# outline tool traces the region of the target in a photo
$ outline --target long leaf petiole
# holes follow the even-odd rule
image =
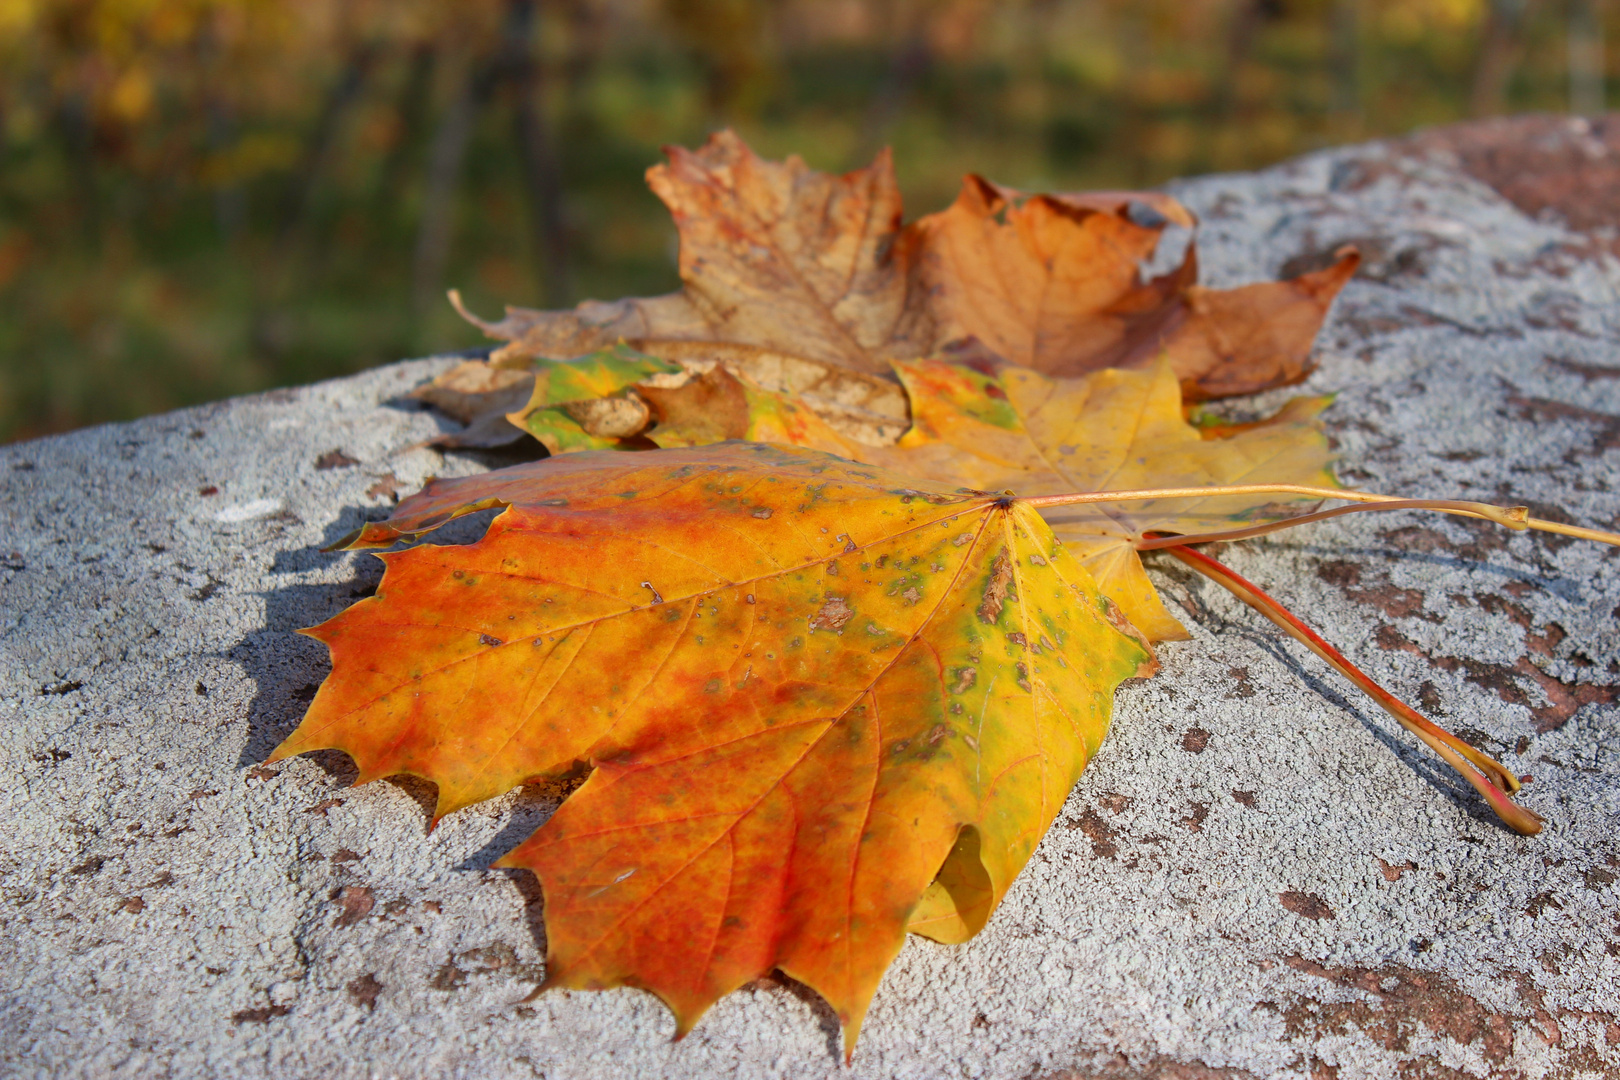
[[[1035,508],[1178,498],[1204,498],[1264,494],[1289,494],[1370,504],[1358,507],[1344,507],[1216,533],[1147,539],[1137,544],[1139,550],[1189,543],[1241,539],[1345,513],[1373,510],[1430,509],[1451,514],[1488,520],[1515,530],[1531,529],[1620,546],[1620,534],[1544,520],[1530,516],[1526,507],[1503,507],[1485,503],[1455,500],[1417,500],[1388,495],[1306,485],[1278,484],[1256,484],[1107,491],[1037,496],[1020,500],[1026,505]]]
[[[1543,818],[1509,800],[1508,795],[1519,790],[1520,781],[1502,765],[1424,717],[1375,682],[1273,598],[1223,564],[1203,553],[1178,544],[1165,547],[1169,554],[1224,587],[1253,607],[1344,675],[1447,762],[1485,798],[1499,818],[1512,829],[1526,836],[1540,832]]]

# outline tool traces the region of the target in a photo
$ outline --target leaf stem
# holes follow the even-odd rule
[[[1168,535],[1140,540],[1133,545],[1138,551],[1154,550],[1186,544],[1232,541],[1264,535],[1300,525],[1354,513],[1390,511],[1408,509],[1426,509],[1474,517],[1483,516],[1476,513],[1477,508],[1490,505],[1455,500],[1402,499],[1343,506],[1256,525],[1199,534]],[[1507,527],[1523,530],[1532,519],[1525,517],[1499,522]],[[1510,515],[1515,511],[1525,511],[1523,507],[1507,508]]]
[[[1360,509],[1432,509],[1461,516],[1485,519],[1515,530],[1532,529],[1620,546],[1620,534],[1559,523],[1531,517],[1525,507],[1503,507],[1481,502],[1450,500],[1415,500],[1376,493],[1294,484],[1252,484],[1092,492],[1036,496],[1020,500],[1033,508],[1175,498],[1203,498],[1263,494],[1294,494],[1373,505]],[[1224,533],[1200,534],[1198,538],[1180,537],[1153,546],[1166,547],[1182,543],[1243,538],[1348,512],[1352,508],[1339,508]]]
[[[1165,548],[1172,555],[1233,593],[1338,670],[1447,762],[1485,798],[1499,818],[1512,829],[1526,836],[1540,832],[1543,818],[1509,800],[1507,795],[1520,789],[1520,781],[1502,765],[1435,724],[1385,690],[1273,598],[1217,560],[1184,546],[1176,545]]]

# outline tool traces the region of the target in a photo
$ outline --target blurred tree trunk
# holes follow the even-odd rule
[[[907,30],[891,53],[883,79],[872,98],[863,120],[852,167],[865,166],[886,142],[890,131],[898,120],[917,85],[926,75],[934,60],[926,36],[926,19],[919,17],[914,25]]]
[[[1475,117],[1496,115],[1505,108],[1507,86],[1523,48],[1523,31],[1531,0],[1490,0],[1483,37],[1473,76],[1470,97],[1470,114]]]
[[[1361,117],[1360,56],[1361,10],[1363,0],[1335,0],[1331,11],[1329,57],[1332,82],[1332,110],[1341,128],[1358,128]],[[1345,130],[1334,133],[1336,138],[1346,138],[1351,132]]]
[[[570,297],[567,269],[567,240],[564,224],[560,171],[545,109],[544,78],[538,61],[536,36],[538,5],[534,0],[510,0],[506,28],[509,75],[515,97],[514,128],[520,151],[530,211],[531,245],[545,307],[562,307]]]
[[[439,302],[452,236],[456,194],[465,153],[476,119],[488,102],[500,73],[496,62],[478,63],[466,74],[440,120],[430,148],[413,262],[412,305],[418,316]]]
[[[304,276],[307,244],[316,197],[335,150],[344,122],[356,103],[381,50],[375,42],[363,42],[350,49],[336,78],[328,87],[284,192],[268,273],[255,278],[256,294],[251,336],[259,352],[273,357],[285,352],[294,342],[296,321],[283,306]]]
[[[426,125],[434,73],[437,65],[437,50],[431,42],[423,41],[416,44],[411,50],[406,74],[395,107],[397,135],[377,174],[374,203],[381,203],[396,221],[404,201],[405,176],[412,163],[420,135]]]
[[[222,69],[216,20],[209,20],[200,27],[196,43],[197,62],[204,74],[203,106],[205,117],[205,139],[208,159],[218,162],[235,146],[238,138],[238,127],[234,109],[221,88],[225,81],[225,73]],[[246,197],[240,182],[215,179],[212,192],[215,222],[224,246],[233,251],[240,247],[246,228]]]
[[[280,225],[280,244],[284,259],[293,260],[309,229],[319,187],[331,163],[344,123],[357,103],[382,51],[380,44],[365,40],[351,48],[337,77],[328,88],[315,121],[306,138],[283,202]]]
[[[1218,80],[1214,110],[1216,116],[1222,123],[1230,119],[1239,104],[1236,86],[1241,70],[1250,57],[1260,27],[1275,6],[1273,0],[1241,0],[1227,29],[1222,74]]]
[[[1602,113],[1606,107],[1602,0],[1568,0],[1567,38],[1569,94],[1569,112],[1578,115],[1592,116]]]
[[[526,191],[531,210],[531,231],[536,267],[546,303],[557,306],[567,298],[566,237],[563,225],[560,173],[542,106],[540,72],[534,52],[537,5],[534,0],[509,0],[500,40],[491,56],[473,67],[443,115],[431,146],[413,266],[412,305],[419,315],[438,302],[452,241],[457,190],[468,143],[478,118],[500,85],[508,82],[515,91],[514,130],[520,151]]]
[[[72,90],[60,100],[54,111],[54,122],[58,131],[75,198],[80,207],[79,218],[85,243],[93,250],[99,249],[103,241],[103,213],[97,174],[94,132],[89,103],[83,93]]]

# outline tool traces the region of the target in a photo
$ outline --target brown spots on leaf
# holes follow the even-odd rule
[[[1210,732],[1200,727],[1193,727],[1184,733],[1181,744],[1184,751],[1194,754],[1200,754],[1207,748],[1210,737]]]
[[[989,580],[986,586],[977,613],[981,621],[993,625],[998,619],[1007,599],[1013,578],[1012,563],[1007,552],[1004,548],[994,559]]]
[[[1336,919],[1336,913],[1324,898],[1316,894],[1290,890],[1279,894],[1279,901],[1285,909],[1299,916],[1315,921]]]
[[[1021,689],[1027,693],[1033,693],[1033,688],[1029,678],[1027,667],[1024,662],[1017,662],[1015,665],[1017,676],[1017,684]]]
[[[481,633],[479,637],[479,641],[481,645],[492,647],[502,645],[504,642],[499,638],[486,633]]]
[[[915,587],[909,587],[900,594],[902,598],[908,606],[912,605],[920,601],[922,597],[922,593]]]
[[[1031,553],[1029,556],[1030,563],[1035,566],[1044,566],[1048,565],[1046,560],[1040,555],[1036,553]]]
[[[967,666],[956,669],[957,682],[951,689],[952,694],[961,694],[972,688],[976,682],[977,671],[975,667]]]
[[[854,611],[843,596],[828,596],[814,616],[809,620],[809,626],[812,631],[822,629],[839,632],[854,615]]]
[[[1403,874],[1418,868],[1414,862],[1408,861],[1393,865],[1382,858],[1376,858],[1381,874],[1387,882],[1398,882]]]
[[[957,547],[963,546],[971,542],[974,535],[970,532],[964,532],[953,539],[952,544]]]
[[[1102,604],[1102,613],[1115,630],[1137,642],[1145,655],[1139,663],[1132,678],[1150,678],[1158,673],[1160,667],[1151,644],[1139,629],[1135,627],[1118,607],[1104,598]]]
[[[333,927],[341,928],[352,926],[366,918],[374,908],[375,900],[373,890],[364,886],[346,886],[342,890],[340,897],[342,910]]]
[[[352,1003],[371,1011],[375,1010],[377,998],[384,987],[377,979],[374,973],[368,973],[351,981],[345,986]]]
[[[1025,649],[1029,649],[1029,644],[1026,635],[1020,632],[1009,632],[1006,636],[1010,643]]]

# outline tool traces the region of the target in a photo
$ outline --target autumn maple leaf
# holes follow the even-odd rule
[[[1013,497],[926,486],[817,452],[738,443],[648,454],[583,453],[430,486],[360,537],[357,547],[390,543],[486,505],[508,505],[479,543],[393,552],[377,593],[308,633],[330,646],[335,670],[273,760],[324,747],[345,750],[359,765],[358,782],[408,772],[438,784],[437,817],[585,761],[590,779],[500,865],[532,868],[545,889],[549,984],[575,987],[640,986],[661,996],[684,1033],[717,998],[776,967],[816,989],[838,1013],[851,1049],[871,997],[909,929],[952,942],[977,933],[1039,841],[1106,732],[1114,687],[1152,668],[1150,649],[1033,511]]]
[[[931,360],[895,364],[913,403],[914,425],[895,447],[856,450],[863,459],[934,480],[950,479],[985,490],[1014,490],[1025,496],[1158,488],[1199,488],[1226,485],[1296,485],[1336,489],[1327,440],[1316,417],[1332,398],[1297,398],[1276,415],[1225,438],[1207,439],[1184,419],[1178,379],[1168,361],[1149,371],[1103,370],[1078,379],[1051,378],[1010,364],[983,368]],[[1166,611],[1143,568],[1135,547],[1147,533],[1201,534],[1296,516],[1317,499],[1273,494],[1147,500],[1132,503],[1055,506],[1044,511],[1049,524],[1131,621],[1153,640],[1185,638],[1185,629]]]
[[[763,160],[727,130],[698,150],[671,148],[668,163],[648,170],[648,183],[669,208],[680,232],[681,290],[659,297],[585,302],[570,311],[510,309],[499,323],[479,320],[452,298],[463,315],[506,344],[490,357],[494,368],[522,367],[535,358],[566,359],[623,343],[677,363],[722,364],[765,390],[804,396],[805,404],[858,442],[880,445],[904,428],[881,384],[892,361],[931,356],[971,340],[1005,360],[1049,375],[1074,376],[1105,368],[1148,368],[1167,356],[1190,399],[1235,395],[1299,381],[1310,371],[1309,348],[1333,298],[1357,267],[1351,252],[1328,269],[1289,280],[1215,291],[1197,285],[1196,246],[1190,243],[1178,268],[1148,282],[1139,264],[1154,254],[1167,225],[1193,226],[1192,214],[1168,195],[1124,192],[1030,196],[970,175],[953,206],[906,225],[888,151],[867,167],[838,177],[811,170],[796,156],[779,163]]]
[[[772,442],[826,451],[934,482],[1030,496],[1153,488],[1289,484],[1336,488],[1326,438],[1316,418],[1331,397],[1297,398],[1272,417],[1211,439],[1184,419],[1179,381],[1167,360],[1148,371],[1106,370],[1078,378],[1054,378],[981,356],[977,365],[930,359],[892,364],[910,399],[914,423],[895,446],[870,446],[847,437],[795,397],[763,390],[718,364],[703,375],[661,385],[634,385],[630,393],[648,403],[649,425],[642,433],[645,443],[667,448],[695,446],[731,439]],[[1183,639],[1187,632],[1163,605],[1144,570],[1135,546],[1150,532],[1198,534],[1291,517],[1306,510],[1315,498],[1269,494],[1152,500],[1129,504],[1060,506],[1044,511],[1049,524],[1127,617],[1152,640]],[[557,411],[533,409],[511,417],[552,446]]]
[[[967,940],[985,924],[1105,735],[1115,686],[1155,669],[1149,644],[1036,511],[1253,493],[1192,488],[1018,496],[929,483],[815,451],[730,441],[692,449],[575,454],[431,485],[355,536],[351,548],[386,547],[487,507],[507,507],[479,543],[391,552],[378,592],[308,633],[329,646],[334,670],[272,761],[315,749],[343,749],[360,767],[356,783],[408,772],[438,785],[436,818],[529,781],[589,768],[587,782],[501,864],[534,870],[545,890],[549,986],[649,988],[671,1006],[683,1034],[719,996],[777,968],[817,989],[841,1017],[849,1051],[879,980],[909,930],[947,943]],[[1541,820],[1508,799],[1520,781],[1501,765],[1395,700],[1254,585],[1207,556],[1139,528],[1136,546],[1161,546],[1239,595],[1347,675],[1454,766],[1514,829],[1534,834]],[[1424,507],[1620,544],[1620,537],[1531,518],[1522,509],[1277,485],[1279,493],[1361,501],[1292,521],[1376,508]],[[1039,424],[1029,398],[1017,424],[991,423],[1004,434]]]
[[[1266,282],[1223,291],[1198,286],[1196,246],[1190,242],[1177,269],[1145,282],[1138,268],[1159,246],[1160,228],[1138,224],[1129,210],[1143,195],[1090,196],[1030,195],[969,175],[956,202],[947,210],[921,219],[914,227],[920,279],[936,326],[932,352],[972,339],[1006,361],[1046,374],[1072,376],[1107,368],[1149,368],[1166,357],[1190,400],[1239,395],[1302,381],[1311,369],[1310,347],[1330,304],[1360,263],[1353,250],[1345,251],[1331,267],[1284,282]],[[1173,223],[1189,227],[1194,221],[1181,205],[1169,200]]]

